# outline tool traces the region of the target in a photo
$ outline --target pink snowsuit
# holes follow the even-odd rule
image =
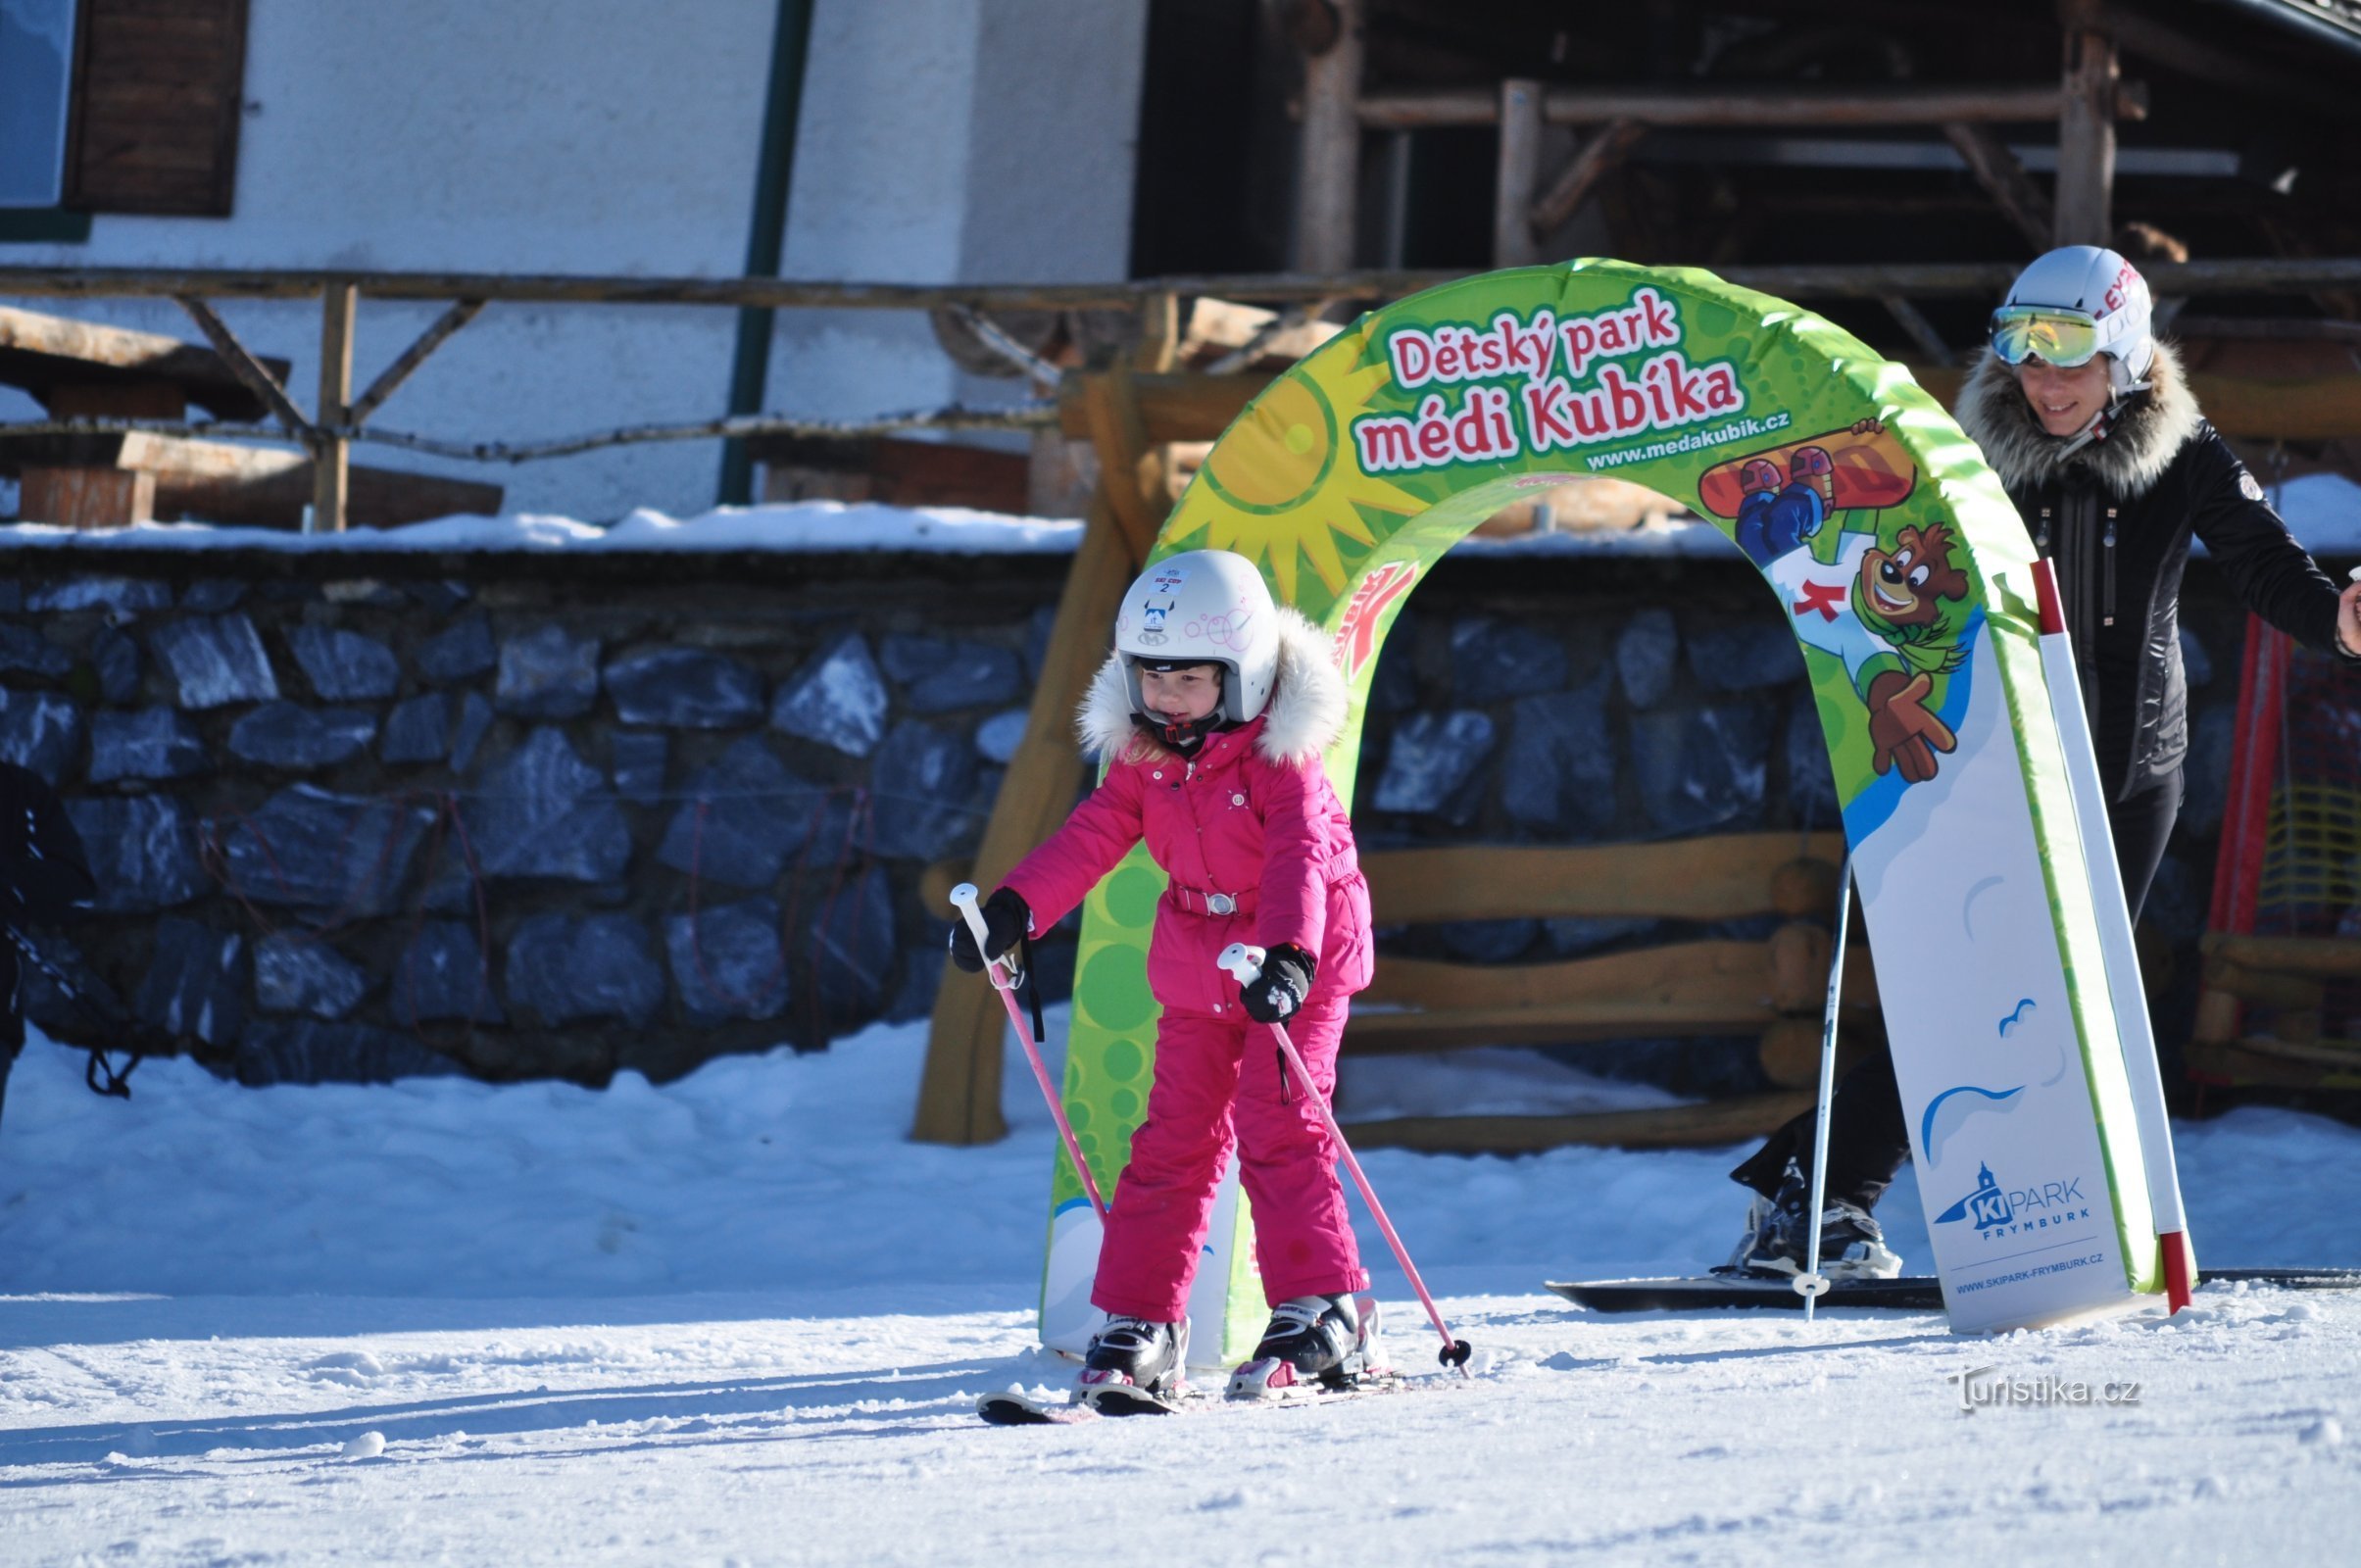
[[[1350,995],[1368,986],[1374,965],[1369,902],[1347,813],[1317,762],[1325,708],[1306,723],[1288,687],[1336,679],[1314,630],[1299,621],[1267,714],[1205,741],[1193,761],[1156,747],[1143,760],[1119,760],[1064,825],[1007,877],[1044,931],[1073,908],[1142,837],[1170,883],[1157,910],[1147,966],[1151,990],[1162,1007],[1147,1117],[1134,1134],[1104,1235],[1092,1301],[1107,1312],[1168,1323],[1182,1319],[1223,1165],[1234,1136],[1255,1225],[1257,1257],[1268,1301],[1366,1289],[1335,1164],[1339,1153],[1309,1095],[1330,1096]],[[1276,1042],[1242,1010],[1239,988],[1214,960],[1234,941],[1266,948],[1289,943],[1317,957],[1312,993],[1286,1027],[1317,1083],[1283,1082]],[[1122,730],[1110,729],[1105,670],[1084,714],[1086,739],[1123,759],[1131,733],[1122,671],[1111,673]]]

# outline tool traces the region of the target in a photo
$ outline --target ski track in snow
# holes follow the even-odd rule
[[[74,1055],[34,1041],[11,1085],[0,1161],[1,1564],[456,1563],[1904,1563],[1976,1552],[2000,1562],[2334,1561],[2361,1519],[2361,1295],[2205,1286],[2194,1308],[1986,1340],[1950,1337],[1937,1313],[1595,1315],[1539,1291],[1542,1277],[1697,1270],[1726,1248],[1740,1211],[1722,1152],[1463,1159],[1373,1152],[1370,1175],[1484,1370],[1466,1383],[1435,1371],[1433,1333],[1390,1262],[1377,1270],[1395,1357],[1420,1388],[1315,1408],[1233,1409],[1065,1427],[986,1428],[970,1412],[980,1391],[1061,1384],[1069,1369],[1031,1346],[1051,1132],[1012,1075],[1009,1141],[959,1152],[904,1143],[923,1027],[869,1030],[821,1056],[732,1057],[664,1089],[627,1078],[604,1096],[553,1085],[237,1090],[173,1061],[143,1067],[130,1105],[86,1095]],[[2361,1264],[2361,1133],[2316,1118],[2251,1109],[2178,1130],[2201,1262]],[[2137,1404],[1960,1408],[1954,1375],[1984,1366],[2008,1379],[2141,1385]],[[1907,1181],[1883,1207],[1906,1257],[1926,1256]]]

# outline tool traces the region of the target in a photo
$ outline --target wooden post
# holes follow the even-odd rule
[[[1142,336],[1133,360],[1133,368],[1144,373],[1168,373],[1177,364],[1181,338],[1178,296],[1168,291],[1150,296],[1140,307]]]
[[[1062,822],[1075,798],[1083,767],[1071,733],[1072,714],[1105,658],[1118,602],[1136,570],[1107,494],[1121,476],[1106,475],[1063,589],[1028,715],[1027,729],[999,789],[973,863],[972,881],[987,891]],[[947,966],[932,1016],[928,1049],[911,1137],[922,1142],[967,1146],[996,1141],[1008,1131],[1000,1107],[1006,1013],[983,978]],[[948,909],[930,911],[948,919]]]
[[[1496,268],[1530,266],[1542,260],[1531,218],[1539,176],[1544,126],[1542,118],[1543,86],[1535,79],[1509,78],[1500,83],[1493,261]]]
[[[2063,0],[2060,8],[2064,28],[2064,93],[2060,111],[2053,244],[2108,244],[2112,238],[2111,188],[2115,158],[2115,113],[2119,68],[2113,38],[2101,29],[2104,20],[2097,0]]]
[[[352,284],[331,285],[324,290],[320,384],[315,423],[323,429],[344,424],[349,416],[352,393],[353,336],[358,291]],[[314,495],[311,532],[337,533],[345,530],[349,496],[349,440],[322,433],[313,442]]]
[[[1300,147],[1293,266],[1300,272],[1323,275],[1346,272],[1353,267],[1357,218],[1360,126],[1357,106],[1363,64],[1361,0],[1312,0],[1333,9],[1336,19],[1333,43],[1306,58]]]

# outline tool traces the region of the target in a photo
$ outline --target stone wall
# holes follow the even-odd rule
[[[61,552],[16,548],[0,591],[0,752],[58,784],[103,882],[100,909],[51,944],[102,993],[250,1084],[440,1071],[601,1082],[622,1066],[665,1079],[720,1052],[821,1043],[872,1018],[922,1016],[941,971],[942,912],[919,904],[922,867],[972,849],[1021,719],[1066,562],[1058,556],[525,553],[435,557],[262,551]],[[1373,693],[1354,808],[1363,844],[1603,841],[1836,824],[1833,797],[1793,641],[1744,564],[1469,555],[1449,559],[1422,586],[1389,644]],[[2198,737],[2190,800],[2148,913],[2190,988],[2223,791],[2239,616],[2200,564],[2188,603]],[[1556,919],[1388,931],[1385,951],[1523,962],[1696,935],[1668,925]],[[1578,1057],[1701,1093],[1757,1088],[1750,1042],[1583,1047]],[[59,1039],[92,1039],[88,1016],[35,985],[34,1016]],[[1071,982],[1071,926],[1047,942],[1039,964],[1053,998]]]
[[[930,1006],[943,926],[915,905],[919,869],[971,848],[1016,734],[1063,560],[699,555],[369,560],[297,553],[108,552],[104,575],[61,569],[58,554],[18,550],[0,606],[0,751],[58,785],[103,885],[99,910],[51,946],[113,1000],[249,1084],[462,1069],[496,1078],[555,1075],[597,1084],[622,1066],[668,1078],[722,1051],[822,1042],[868,1019],[918,1015]],[[92,1023],[58,996],[34,995],[35,1017],[59,1038],[91,1039]]]

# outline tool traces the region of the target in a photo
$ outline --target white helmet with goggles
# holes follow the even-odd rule
[[[2110,389],[2115,401],[2145,389],[2156,351],[2151,329],[2151,299],[2145,280],[2121,253],[2095,245],[2059,247],[2039,258],[2022,271],[1990,320],[1990,340],[1995,356],[2013,368],[2036,358],[2058,368],[2076,368],[2101,353],[2107,356]]]
[[[1223,676],[1220,703],[1205,729],[1246,723],[1264,711],[1276,678],[1280,639],[1274,603],[1258,570],[1245,557],[1226,551],[1201,550],[1173,556],[1149,567],[1124,594],[1116,616],[1114,646],[1127,667],[1127,685],[1133,711],[1157,723],[1143,701],[1139,673],[1143,669],[1170,670],[1199,665],[1219,665]]]

